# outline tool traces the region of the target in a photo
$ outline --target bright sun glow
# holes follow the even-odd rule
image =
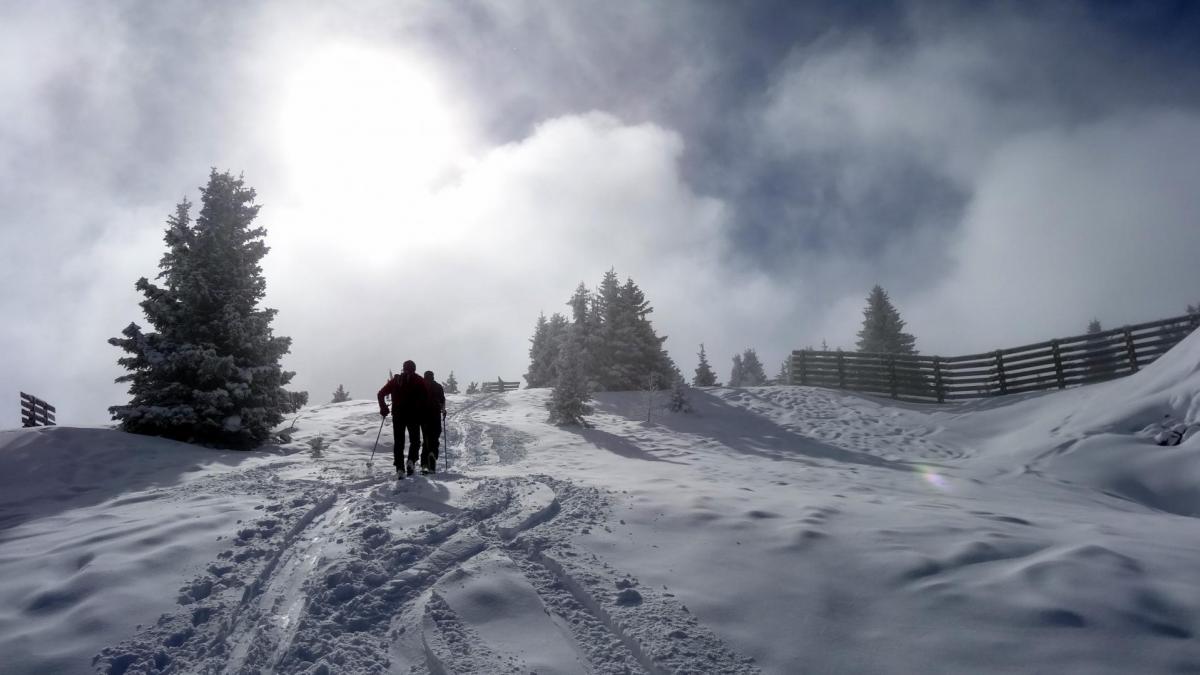
[[[310,216],[320,216],[322,228],[333,226],[341,235],[356,234],[371,236],[378,244],[419,234],[419,219],[434,187],[449,177],[466,153],[465,126],[430,72],[418,58],[363,46],[339,45],[319,50],[301,63],[286,84],[279,129],[285,166],[298,199]]]

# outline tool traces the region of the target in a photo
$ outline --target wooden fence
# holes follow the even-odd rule
[[[980,354],[951,357],[809,350],[793,351],[790,360],[789,384],[829,387],[885,395],[897,399],[925,402],[938,402],[1031,392],[1093,383],[1132,374],[1167,352],[1200,325],[1200,315],[1192,314],[1090,334],[1058,339]]]
[[[508,382],[504,381],[500,378],[495,381],[481,383],[481,393],[502,393],[519,389],[520,385],[519,381]]]
[[[20,391],[20,401],[23,427],[50,426],[56,425],[55,415],[57,409],[45,401]]]

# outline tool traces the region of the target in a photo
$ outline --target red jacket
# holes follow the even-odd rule
[[[425,381],[419,374],[411,372],[403,372],[390,379],[379,391],[377,396],[381,412],[386,414],[388,407],[384,400],[385,396],[392,395],[392,412],[398,418],[411,418],[416,419],[422,417],[427,407],[430,396]]]

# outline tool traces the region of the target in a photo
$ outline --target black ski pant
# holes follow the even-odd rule
[[[407,429],[409,442],[408,453],[408,460],[415,463],[421,448],[421,440],[419,419],[406,417],[394,416],[394,464],[397,469],[404,469],[404,434]]]
[[[436,462],[439,455],[439,439],[442,432],[440,417],[430,420],[425,420],[422,424],[422,433],[424,441],[423,451],[421,455],[421,466],[425,468],[436,469]]]

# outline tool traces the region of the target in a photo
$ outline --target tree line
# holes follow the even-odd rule
[[[226,447],[252,447],[266,441],[285,416],[307,404],[308,393],[286,389],[295,374],[282,368],[280,361],[290,350],[291,338],[275,335],[271,326],[277,310],[259,306],[267,289],[260,262],[268,251],[265,228],[253,225],[261,206],[254,203],[257,194],[238,176],[213,169],[203,189],[198,214],[185,196],[168,219],[163,239],[166,246],[154,282],[142,276],[136,283],[148,328],[132,323],[108,342],[126,352],[117,362],[127,371],[116,380],[129,385],[130,402],[108,408],[113,418],[127,431]],[[685,382],[649,318],[654,309],[632,277],[622,282],[611,268],[592,291],[581,281],[566,303],[571,312],[538,315],[529,349],[530,365],[524,377],[530,387],[552,387],[551,420],[560,423],[581,423],[592,391],[673,389],[672,407],[686,409]],[[882,286],[876,285],[868,295],[856,346],[859,352],[917,354],[916,341]],[[733,357],[728,386],[756,386],[770,383],[756,351],[749,347]],[[719,385],[702,343],[692,386]],[[332,402],[349,401],[350,395],[339,383]],[[788,381],[788,363],[785,359],[773,381]],[[453,371],[444,384],[447,393],[459,393]],[[1098,319],[1087,326],[1089,335],[1102,332]],[[478,393],[479,384],[470,382],[465,393]],[[1188,306],[1188,314],[1200,314],[1199,304]],[[1112,366],[1097,361],[1097,374]]]

